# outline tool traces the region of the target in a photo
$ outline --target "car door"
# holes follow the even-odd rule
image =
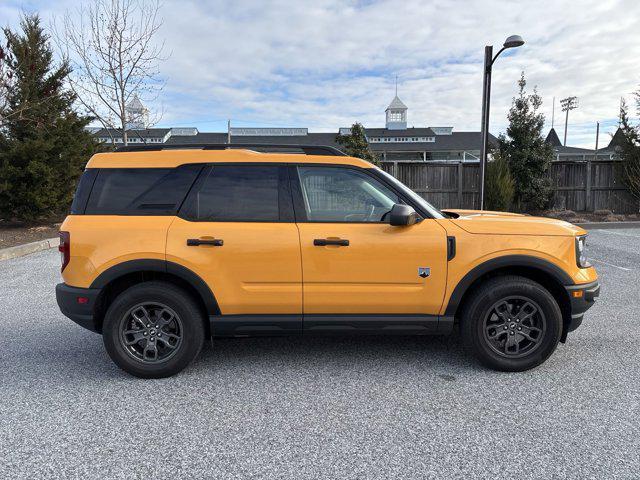
[[[447,242],[445,229],[432,219],[426,218],[411,226],[391,226],[388,222],[388,213],[395,203],[409,203],[394,187],[366,169],[340,166],[308,166],[290,167],[297,224],[300,235],[303,271],[303,307],[306,322],[314,315],[341,315],[374,314],[393,317],[399,315],[438,315],[445,291],[447,260]]]
[[[182,206],[179,215],[169,228],[167,242],[167,260],[185,266],[204,280],[213,293],[223,317],[238,316],[238,323],[248,316],[259,330],[261,320],[269,323],[269,316],[293,315],[299,323],[302,310],[301,258],[298,233],[294,220],[286,168],[273,164],[214,164],[205,168]]]

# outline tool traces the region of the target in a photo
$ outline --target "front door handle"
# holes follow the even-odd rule
[[[199,246],[203,245],[218,246],[223,246],[223,240],[221,239],[187,239],[187,243],[186,241],[187,246]]]
[[[314,246],[326,246],[330,245],[341,246],[349,246],[349,240],[347,239],[314,239]]]

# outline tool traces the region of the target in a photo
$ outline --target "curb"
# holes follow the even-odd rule
[[[23,256],[57,247],[59,244],[59,238],[52,238],[21,245],[0,249],[0,261],[11,259]]]
[[[640,228],[640,222],[636,221],[630,222],[590,222],[580,223],[574,224],[582,228],[594,230],[601,229],[613,229],[636,228]]]

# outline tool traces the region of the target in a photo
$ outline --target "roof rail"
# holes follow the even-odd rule
[[[212,150],[243,149],[254,149],[267,150],[263,153],[272,153],[276,152],[287,153],[282,150],[299,151],[307,155],[319,155],[346,156],[346,154],[338,149],[330,146],[279,144],[267,144],[239,143],[237,144],[175,144],[122,146],[116,148],[116,152],[156,151],[166,150],[189,149]]]

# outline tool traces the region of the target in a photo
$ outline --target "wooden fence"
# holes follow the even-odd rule
[[[587,158],[583,160],[559,160],[552,163],[549,174],[554,188],[553,207],[557,209],[566,209],[578,211],[610,210],[616,213],[638,213],[640,209],[640,202],[633,198],[624,186],[620,184],[616,174],[617,166],[615,160],[593,159]],[[479,163],[439,162],[383,162],[383,169],[397,178],[438,208],[458,208],[475,209],[479,208]]]

